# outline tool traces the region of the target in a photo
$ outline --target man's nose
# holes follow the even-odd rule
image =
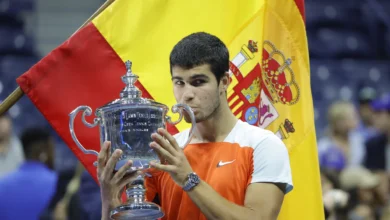
[[[188,102],[192,100],[195,96],[195,94],[193,90],[191,89],[193,88],[188,87],[186,88],[185,89],[185,90],[183,94],[183,100],[184,102]]]

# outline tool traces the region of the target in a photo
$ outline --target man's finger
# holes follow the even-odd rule
[[[150,142],[150,147],[152,147],[159,156],[160,154],[160,161],[163,158],[170,162],[170,163],[174,163],[175,162],[175,158],[172,154],[158,144],[159,143],[153,142],[151,144]]]
[[[177,155],[177,150],[166,140],[158,133],[153,133],[151,136],[153,140],[167,151],[172,155],[175,156]]]
[[[160,128],[159,127],[158,132],[159,134],[166,138],[171,145],[176,151],[180,151],[181,149],[179,145],[178,145],[176,140],[166,129]]]
[[[102,173],[104,179],[108,180],[112,178],[115,166],[119,159],[122,154],[122,150],[118,149],[116,149],[109,159],[104,170],[103,175]]]
[[[128,184],[132,183],[135,179],[136,181],[137,176],[141,174],[142,173],[141,171],[137,171],[130,175],[124,176],[125,177],[121,179],[118,185],[119,188],[123,188]]]
[[[101,150],[98,155],[98,165],[97,167],[98,171],[98,176],[103,171],[108,159],[109,151],[110,151],[111,143],[107,141],[103,143]]]
[[[120,181],[127,173],[131,167],[133,163],[132,162],[130,159],[129,161],[128,161],[115,173],[113,177],[113,181],[117,183],[120,182]]]
[[[152,167],[157,169],[160,170],[168,172],[175,172],[176,170],[176,166],[172,165],[165,165],[154,162],[150,162],[150,164]]]

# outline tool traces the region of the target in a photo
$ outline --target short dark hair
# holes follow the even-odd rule
[[[198,32],[189,35],[184,38],[176,44],[171,52],[170,57],[170,68],[172,74],[172,68],[176,66],[187,69],[190,69],[197,66],[205,64],[209,64],[211,70],[215,76],[218,83],[222,77],[229,69],[229,52],[225,44],[217,37],[208,33],[202,32]]]
[[[47,129],[38,127],[32,127],[24,130],[21,135],[21,140],[25,157],[29,157],[33,151],[38,150],[38,149],[34,148],[33,149],[33,144],[40,142],[44,142],[49,140],[51,136],[50,132]],[[44,150],[42,149],[40,149],[40,150]]]

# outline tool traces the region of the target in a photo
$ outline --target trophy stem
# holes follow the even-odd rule
[[[160,206],[154,203],[146,201],[145,194],[146,190],[144,187],[144,177],[139,175],[136,180],[129,184],[127,186],[126,192],[127,200],[126,204],[120,206],[111,211],[111,219],[128,219],[147,220],[151,220],[158,219],[164,216],[164,214]]]
[[[131,185],[130,184],[126,190],[127,198],[127,202],[130,203],[141,203],[145,202],[145,194],[146,190],[145,190],[143,185],[139,184],[136,185],[132,184]]]

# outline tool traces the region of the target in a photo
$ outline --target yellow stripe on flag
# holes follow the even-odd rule
[[[305,26],[300,13],[293,1],[268,1],[265,17],[265,23],[264,28],[265,32],[264,39],[272,41],[276,48],[281,51],[286,57],[292,60],[291,67],[294,79],[298,88],[291,89],[298,100],[296,104],[288,105],[276,104],[280,119],[272,123],[266,128],[276,132],[278,125],[282,123],[287,118],[292,122],[295,130],[288,138],[284,140],[290,151],[290,160],[294,185],[294,189],[285,199],[279,219],[309,219],[324,219],[324,209],[322,201],[321,183],[320,178],[314,121],[314,114],[310,82],[310,71],[308,47]],[[290,75],[289,79],[292,80]]]

